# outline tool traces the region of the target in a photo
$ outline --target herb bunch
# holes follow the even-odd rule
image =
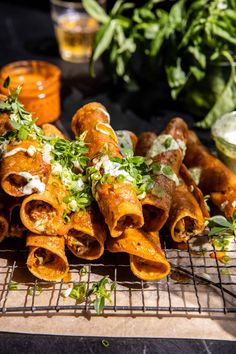
[[[147,66],[149,71],[145,72],[145,76],[149,76],[149,81],[160,86],[158,79],[165,73],[165,80],[172,98],[185,103],[186,107],[193,110],[193,114],[198,114],[202,117],[206,115],[204,120],[197,124],[203,128],[209,128],[212,124],[222,113],[227,112],[235,108],[236,88],[234,58],[236,51],[236,2],[232,0],[176,0],[172,2],[165,0],[147,0],[144,5],[137,7],[136,3],[117,0],[109,15],[93,0],[82,0],[88,13],[101,23],[101,27],[97,34],[92,53],[90,66],[92,75],[94,63],[101,55],[107,61],[107,65],[115,80],[129,83],[137,77],[133,63],[133,57],[137,54],[148,64],[140,66],[140,76]],[[228,64],[229,70],[225,69],[224,63]]]

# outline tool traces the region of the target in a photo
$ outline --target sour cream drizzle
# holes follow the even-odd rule
[[[110,116],[108,112],[104,109],[102,107],[98,107],[97,109],[104,113],[107,117],[108,119],[108,123],[110,123]]]
[[[105,155],[100,158],[100,160],[93,166],[99,171],[102,167],[104,171],[104,174],[109,174],[110,176],[117,177],[120,175],[124,176],[126,181],[133,182],[134,180],[134,179],[128,172],[123,169],[122,169],[120,164],[116,162],[110,161],[109,157],[106,155]]]
[[[27,181],[28,182],[22,189],[22,193],[26,195],[32,194],[35,190],[40,193],[43,193],[45,190],[45,184],[40,180],[39,176],[30,174],[29,172],[19,172],[17,175],[24,177]]]
[[[98,122],[95,128],[98,132],[99,132],[108,136],[110,136],[116,141],[117,141],[117,137],[115,132],[112,128],[108,123]]]
[[[199,186],[202,171],[201,167],[193,167],[189,169],[189,171],[193,179],[197,186],[198,184]]]
[[[164,152],[181,149],[183,153],[183,157],[184,157],[186,149],[186,145],[185,144],[182,140],[178,139],[174,139],[171,135],[167,134],[160,134],[154,141],[151,147],[147,153],[147,157],[152,158]]]
[[[168,165],[164,164],[160,164],[160,168],[159,170],[154,172],[154,174],[163,175],[167,178],[173,181],[174,181],[177,186],[179,185],[179,180],[177,176],[173,170],[171,168],[171,174],[168,170],[168,173],[165,172],[165,170],[167,166],[169,167]]]
[[[121,151],[122,155],[124,155],[123,153],[123,149],[128,149],[133,150],[133,145],[131,137],[129,131],[125,130],[117,130],[116,133],[118,140],[119,147]]]
[[[25,148],[16,148],[4,153],[4,156],[2,157],[9,157],[14,155],[19,152],[26,152],[29,156],[33,156],[36,151],[36,148],[32,145],[30,145],[27,149]]]

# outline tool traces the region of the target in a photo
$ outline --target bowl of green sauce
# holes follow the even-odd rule
[[[215,142],[219,159],[235,173],[236,173],[236,111],[232,111],[234,112],[227,113],[217,120],[213,125],[211,130],[212,136]]]

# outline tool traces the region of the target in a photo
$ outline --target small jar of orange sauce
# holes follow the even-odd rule
[[[2,94],[8,95],[8,89],[3,87],[3,83],[8,76],[10,77],[10,89],[12,90],[22,83],[22,88],[18,99],[24,104],[26,110],[33,113],[33,118],[38,120],[35,122],[39,125],[55,121],[60,116],[60,80],[61,72],[58,67],[48,62],[32,60],[27,60],[25,61],[19,61],[8,64],[1,69],[0,74],[0,90]]]

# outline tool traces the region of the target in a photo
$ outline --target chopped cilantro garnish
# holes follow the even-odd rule
[[[68,214],[64,211],[63,212],[62,217],[64,221],[66,224],[70,222],[70,218]]]
[[[77,284],[73,284],[73,287],[69,295],[69,297],[73,298],[74,299],[78,302],[83,302],[85,300],[86,294],[86,283],[75,283]]]
[[[166,149],[170,148],[172,142],[172,138],[170,137],[169,137],[165,140],[164,145]]]
[[[14,291],[17,290],[18,286],[17,282],[13,281],[9,284],[9,289],[10,291]]]
[[[88,272],[88,270],[86,266],[83,266],[83,267],[79,269],[79,276],[81,277],[85,276]]]
[[[87,165],[89,159],[85,156],[88,150],[84,141],[84,137],[77,137],[75,141],[70,141],[65,139],[57,138],[53,138],[48,141],[53,147],[52,155],[55,162],[59,162],[63,167],[69,168],[72,170],[78,166],[82,172]]]
[[[28,289],[27,294],[30,296],[34,296],[32,295],[39,296],[42,292],[43,291],[42,287],[41,287],[37,285],[36,286],[30,287]]]
[[[168,176],[173,174],[173,171],[171,167],[167,165],[164,165],[163,168],[163,174]]]
[[[111,304],[111,292],[115,289],[116,285],[114,282],[111,285],[110,290],[107,289],[107,285],[109,282],[109,278],[108,276],[104,276],[101,280],[96,283],[93,284],[92,289],[88,291],[88,296],[95,295],[95,299],[93,303],[94,304],[94,308],[97,314],[99,315],[103,312],[105,304],[105,300],[108,300]]]
[[[105,339],[104,338],[101,342],[104,347],[109,347],[110,345],[109,341]]]

